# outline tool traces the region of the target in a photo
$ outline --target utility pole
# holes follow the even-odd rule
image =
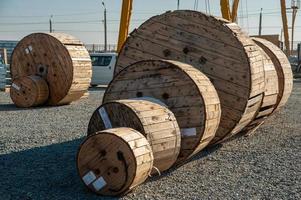
[[[263,12],[263,8],[261,8],[260,16],[259,21],[259,36],[263,35],[262,34],[262,18]]]
[[[104,0],[102,0],[102,4],[104,8],[104,44],[105,42],[104,46],[104,50],[106,53],[107,49],[107,10],[105,5]]]
[[[282,21],[283,25],[284,40],[286,51],[285,51],[287,56],[291,55],[290,54],[290,51],[289,36],[287,20],[287,13],[286,4],[286,0],[280,0],[281,6]]]
[[[177,10],[181,9],[180,8],[180,0],[177,0]]]
[[[291,55],[293,54],[294,46],[294,35],[295,27],[295,23],[297,12],[300,6],[300,0],[292,0],[291,4],[292,12],[292,29],[291,38],[292,36],[291,43]]]
[[[52,19],[53,15],[51,15],[49,21],[49,32],[52,33],[53,32],[52,23]]]

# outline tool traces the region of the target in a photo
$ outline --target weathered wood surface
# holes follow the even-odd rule
[[[143,135],[137,131],[129,128],[116,128],[114,129],[108,129],[97,133],[87,137],[80,147],[77,156],[77,167],[79,175],[86,186],[92,191],[98,194],[103,195],[114,196],[123,194],[131,190],[135,187],[141,184],[146,180],[152,169],[153,165],[153,154],[149,143]]]
[[[273,62],[269,55],[266,54],[264,50],[259,46],[261,53],[263,57],[264,66],[265,80],[265,90],[263,96],[262,103],[254,119],[244,130],[244,131],[252,133],[257,127],[258,126],[263,124],[266,118],[272,114],[277,107],[278,101],[280,83],[279,82],[277,72]],[[256,39],[252,38],[255,42],[256,43],[257,43]]]
[[[73,101],[77,100],[85,94],[90,84],[92,72],[91,60],[88,52],[85,48],[82,42],[72,36],[61,33],[53,33],[49,34],[45,33],[35,33],[25,37],[21,40],[13,51],[11,69],[12,78],[13,80],[20,77],[32,75],[38,75],[44,78],[48,82],[50,93],[48,104],[53,105],[59,105],[71,103]]]
[[[44,79],[38,76],[28,76],[26,77],[22,77],[15,79],[11,86],[10,93],[11,98],[15,105],[19,107],[25,108],[37,106],[44,104],[47,100],[49,96],[49,91],[47,83]]]
[[[277,72],[278,80],[278,84],[279,90],[277,104],[276,109],[273,111],[276,111],[283,107],[287,102],[292,92],[293,84],[293,75],[291,66],[286,55],[284,54],[282,50],[272,43],[264,39],[258,38],[253,38],[257,45],[262,48],[265,52],[271,59]]]
[[[115,76],[123,69],[131,64],[141,60],[154,59],[162,59],[175,60],[190,64],[208,76],[217,90],[221,102],[222,112],[221,122],[215,138],[210,142],[213,144],[230,137],[242,130],[245,126],[251,122],[260,106],[262,101],[265,83],[262,57],[259,49],[255,43],[245,34],[241,30],[236,24],[194,11],[185,11],[175,11],[152,17],[137,29],[131,33],[120,53],[115,70]]]
[[[181,136],[179,126],[173,113],[168,108],[153,102],[145,100],[134,99],[132,100],[119,100],[105,103],[94,112],[90,120],[88,128],[88,135],[92,134],[96,132],[110,128],[125,127],[133,128],[143,134],[148,140],[152,148],[154,157],[154,166],[161,172],[162,172],[170,168],[176,161],[180,152]],[[155,169],[152,173],[158,173]]]
[[[150,60],[136,63],[126,68],[117,75],[109,85],[104,95],[103,102],[121,99],[127,99],[143,97],[152,97],[159,100],[168,106],[175,116],[181,129],[181,150],[178,158],[178,162],[184,161],[189,157],[195,154],[207,146],[214,137],[220,121],[221,112],[219,99],[217,93],[209,79],[202,73],[190,65],[175,61],[159,60]]]

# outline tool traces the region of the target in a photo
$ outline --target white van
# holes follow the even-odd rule
[[[90,53],[90,55],[92,62],[92,75],[91,86],[104,85],[108,85],[113,78],[114,70],[116,62],[117,57],[117,53]]]

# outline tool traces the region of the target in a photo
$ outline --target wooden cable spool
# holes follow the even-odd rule
[[[11,87],[10,91],[10,95],[12,100],[16,106],[24,108],[32,107],[44,104],[47,100],[49,95],[49,91],[47,83],[45,80],[38,76],[27,76],[25,77],[21,77],[14,80]]]
[[[279,88],[279,84],[277,72],[273,62],[271,58],[265,52],[261,47],[259,47],[262,55],[264,64],[265,80],[265,89],[263,97],[262,103],[254,120],[243,130],[249,132],[249,131],[253,132],[260,125],[264,122],[266,118],[272,114],[276,108],[278,103]],[[252,38],[255,42],[256,44],[256,39]]]
[[[282,50],[272,43],[267,40],[259,38],[252,38],[256,43],[259,47],[261,47],[264,51],[270,58],[273,63],[277,73],[278,77],[278,85],[279,89],[278,98],[276,105],[275,111],[279,110],[281,108],[285,105],[288,100],[290,95],[291,95],[293,86],[293,76],[291,66],[286,55],[284,54]]]
[[[61,33],[34,33],[25,37],[19,42],[14,50],[12,55],[11,72],[13,80],[20,77],[34,75],[38,75],[44,78],[48,84],[50,93],[48,103],[50,105],[57,105],[68,104],[73,101],[77,100],[85,94],[90,84],[92,72],[91,60],[88,52],[81,41],[69,35]]]
[[[148,20],[130,34],[119,55],[115,71],[115,76],[124,68],[138,61],[150,59],[162,59],[175,60],[190,64],[194,67],[202,72],[209,77],[218,93],[221,102],[222,112],[221,122],[215,138],[210,142],[213,144],[230,137],[240,131],[253,120],[261,104],[264,90],[264,71],[261,53],[257,45],[245,34],[241,30],[238,25],[212,16],[208,16],[202,13],[195,11],[179,10],[152,17]]]
[[[88,135],[92,134],[99,131],[110,128],[123,127],[130,127],[142,133],[148,140],[152,148],[154,157],[154,166],[161,172],[162,172],[170,168],[176,161],[180,151],[181,136],[177,121],[173,113],[165,107],[155,103],[145,100],[140,100],[136,99],[134,100],[121,100],[108,102],[96,109],[90,120],[88,128]],[[158,173],[155,169],[152,173]]]
[[[152,97],[159,100],[168,106],[168,107],[174,114],[181,129],[181,147],[180,154],[178,158],[178,163],[197,153],[209,144],[214,137],[220,121],[221,112],[219,99],[216,91],[208,78],[190,65],[175,61],[159,60],[148,60],[138,62],[124,69],[117,75],[109,85],[104,95],[103,102],[108,102],[113,100],[146,97]]]
[[[110,129],[96,133],[86,138],[80,147],[77,156],[77,166],[79,175],[86,186],[92,191],[100,195],[113,196],[124,194],[145,181],[152,170],[153,164],[153,156],[150,145],[145,137],[137,131],[129,128],[117,128],[115,129]]]

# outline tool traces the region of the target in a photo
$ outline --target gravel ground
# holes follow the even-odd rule
[[[301,110],[301,82],[295,82],[294,91],[285,109],[271,118],[251,137],[243,137],[226,143],[222,146],[206,149],[185,165],[167,172],[160,177],[154,177],[121,199],[301,199],[301,120],[300,116]],[[78,177],[75,166],[75,157],[77,149],[85,134],[89,118],[93,111],[100,104],[103,89],[95,89],[90,92],[89,98],[68,106],[39,108],[33,109],[17,109],[12,104],[7,94],[0,92],[0,199],[23,199],[27,200],[34,199],[104,199],[87,191]]]

